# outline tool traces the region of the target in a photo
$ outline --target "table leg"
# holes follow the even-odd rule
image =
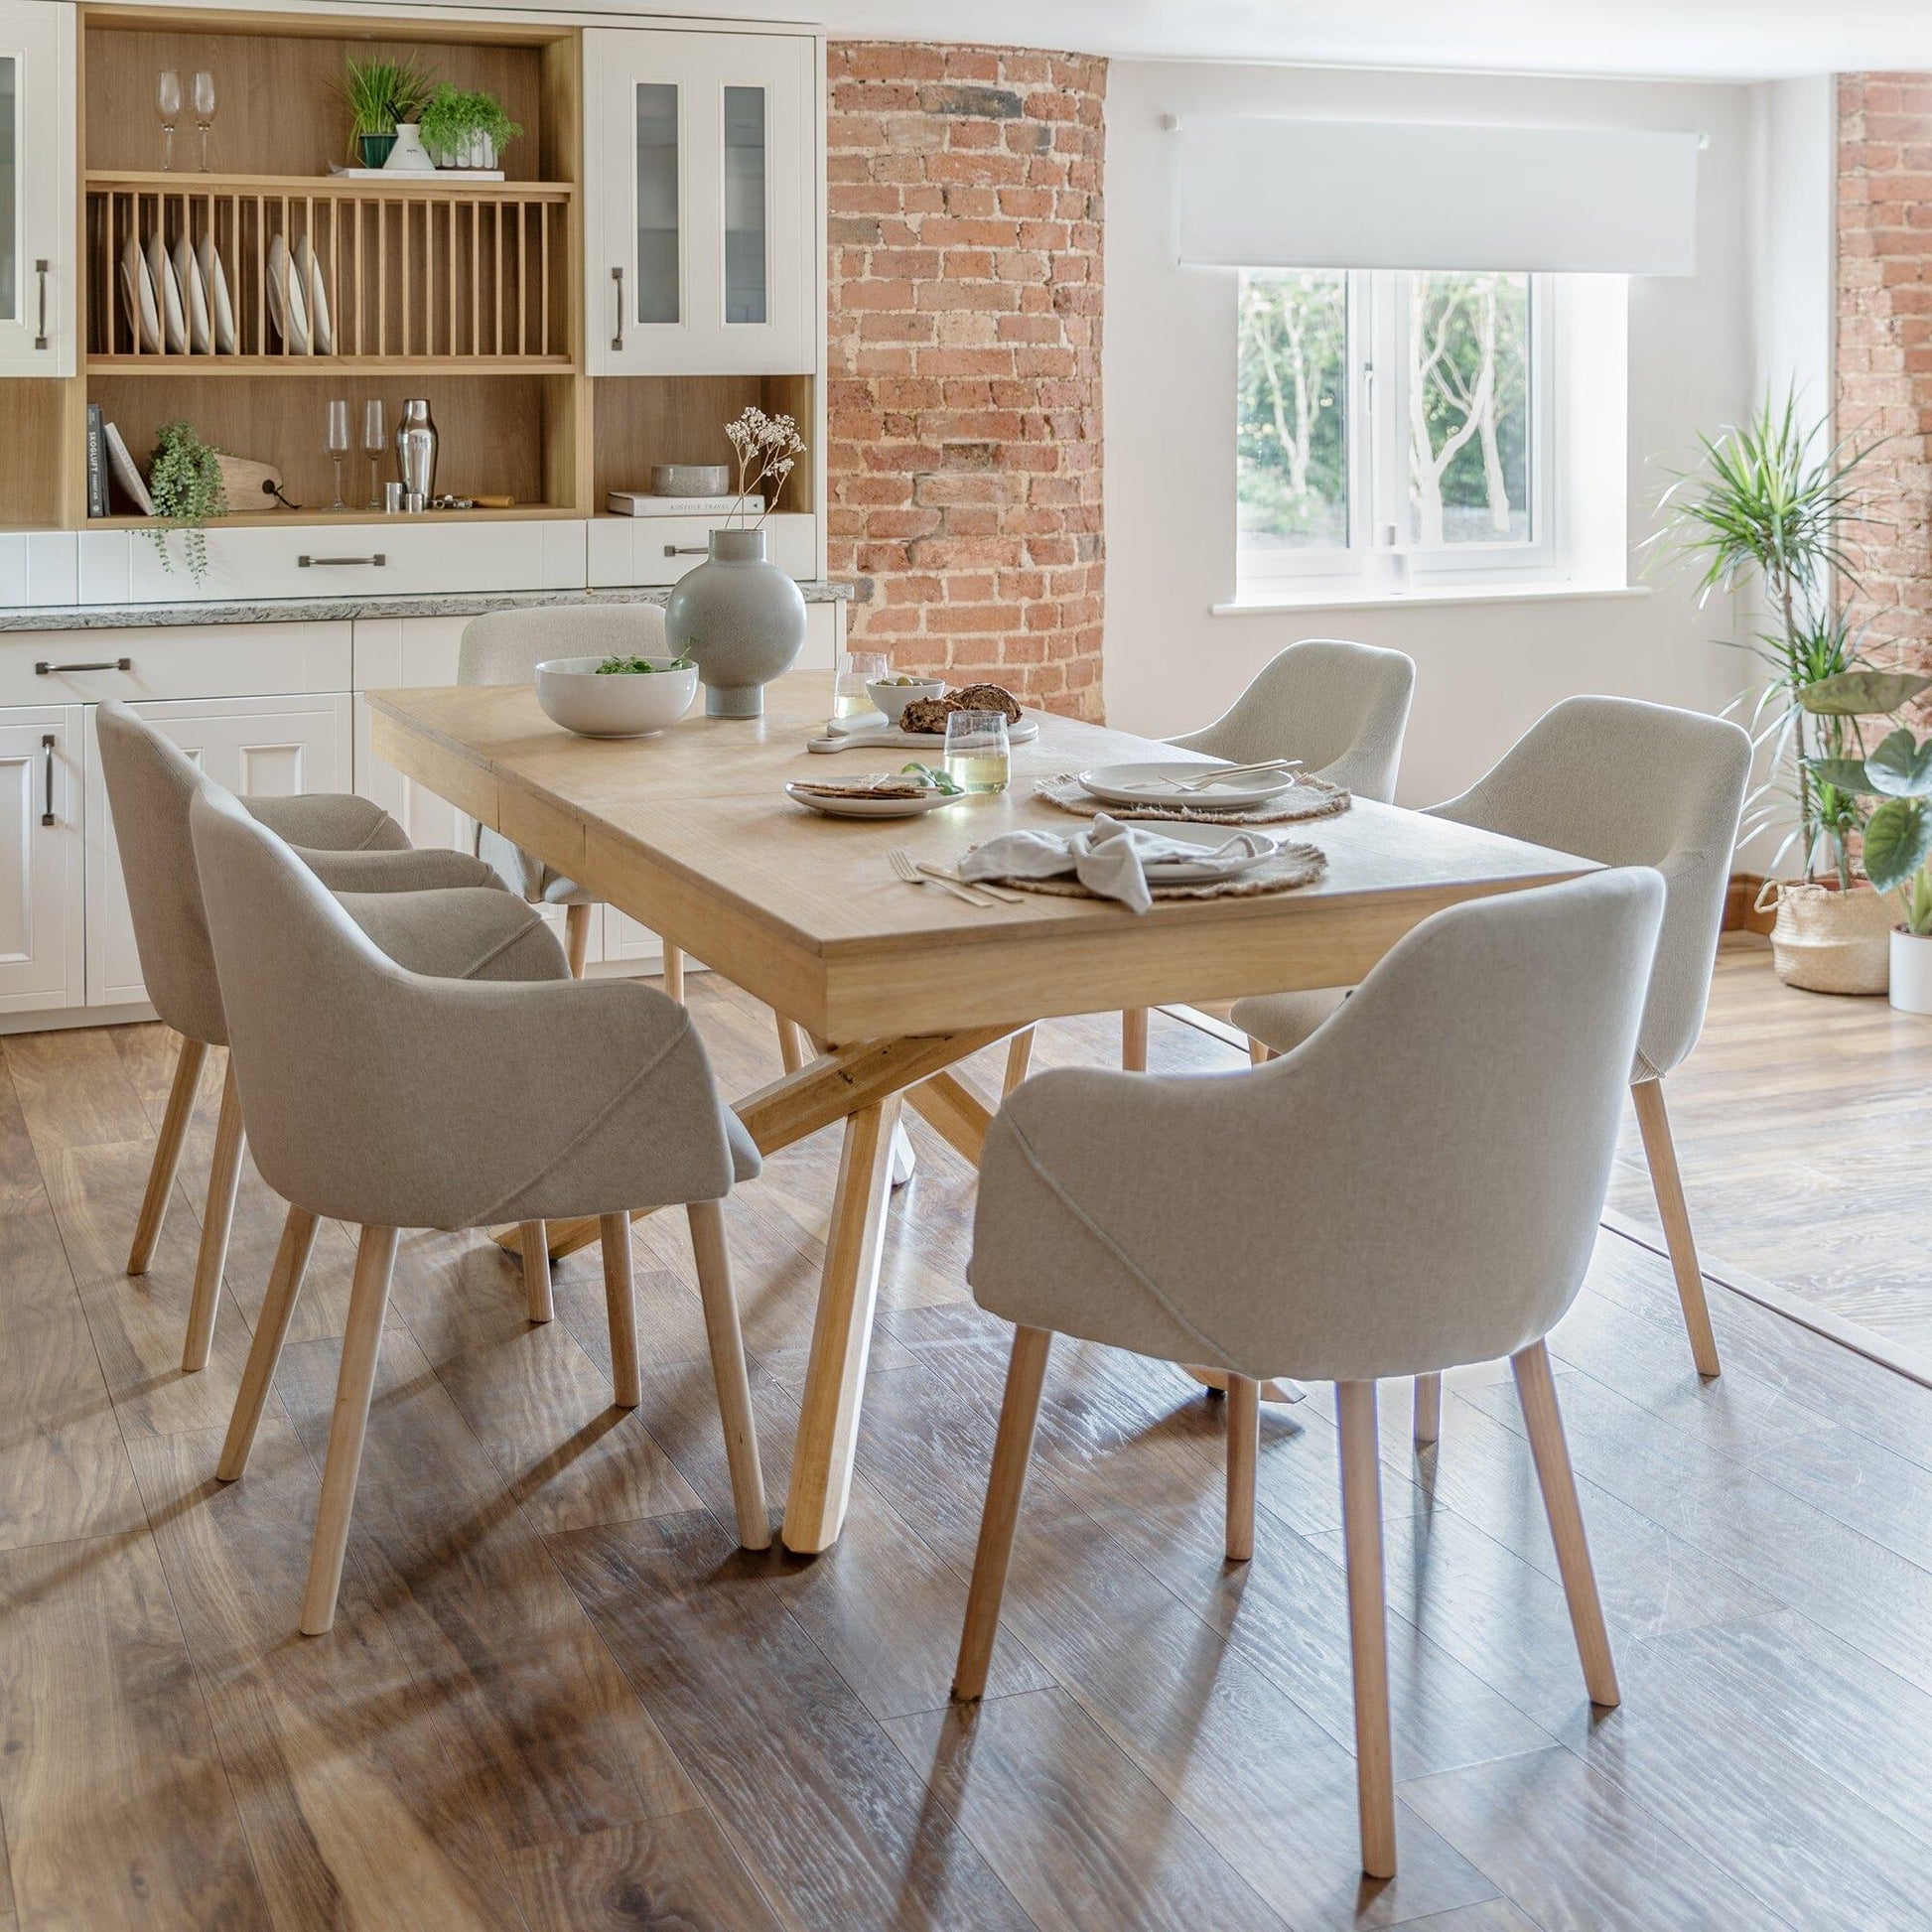
[[[883,1246],[893,1139],[900,1108],[897,1093],[848,1117],[809,1357],[782,1533],[784,1547],[796,1554],[815,1554],[829,1548],[839,1534],[847,1506]]]

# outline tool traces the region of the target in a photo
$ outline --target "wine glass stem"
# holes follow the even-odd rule
[[[370,474],[370,494],[367,506],[370,510],[379,510],[382,506],[382,500],[378,471],[379,458],[371,454],[368,459]]]
[[[173,165],[175,130],[173,124],[164,124],[164,148],[163,171],[173,171]]]
[[[201,172],[209,172],[209,152],[208,148],[209,126],[206,121],[200,124],[200,164]]]
[[[338,454],[333,456],[335,479],[335,495],[332,509],[345,511],[347,507],[343,494],[343,457]]]

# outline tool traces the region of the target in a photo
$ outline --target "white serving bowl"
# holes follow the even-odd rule
[[[696,666],[670,670],[671,658],[644,658],[658,668],[648,673],[598,673],[601,656],[582,656],[541,661],[535,668],[535,690],[540,707],[553,722],[579,735],[609,738],[635,737],[659,732],[679,722],[693,702],[699,685]]]
[[[944,695],[946,687],[943,679],[922,679],[910,683],[897,684],[881,680],[870,681],[867,686],[868,695],[875,706],[891,724],[897,725],[904,708],[909,702],[919,699],[936,699]]]

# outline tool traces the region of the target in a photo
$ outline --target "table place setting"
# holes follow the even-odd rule
[[[1285,823],[1335,816],[1349,809],[1350,795],[1346,788],[1303,771],[1298,760],[1274,760],[1252,765],[1207,765],[1196,759],[1148,761],[1104,765],[1036,780],[1035,796],[1066,812],[1091,818],[1104,811],[1115,819],[1231,825]]]
[[[917,766],[898,773],[872,773],[846,780],[788,780],[783,787],[785,794],[799,805],[825,816],[861,819],[910,818],[963,800],[966,792],[939,773]]]

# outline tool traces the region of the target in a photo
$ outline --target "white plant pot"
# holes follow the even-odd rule
[[[472,133],[451,149],[431,150],[431,156],[436,166],[444,169],[492,170],[498,166],[495,145],[486,133]]]
[[[399,123],[396,129],[396,142],[383,166],[385,172],[422,173],[432,172],[434,165],[424,146],[419,126],[413,123]]]
[[[1889,936],[1890,1004],[1898,1010],[1921,1015],[1932,1015],[1932,935],[1922,936],[1914,935],[1899,927],[1893,927]]]

